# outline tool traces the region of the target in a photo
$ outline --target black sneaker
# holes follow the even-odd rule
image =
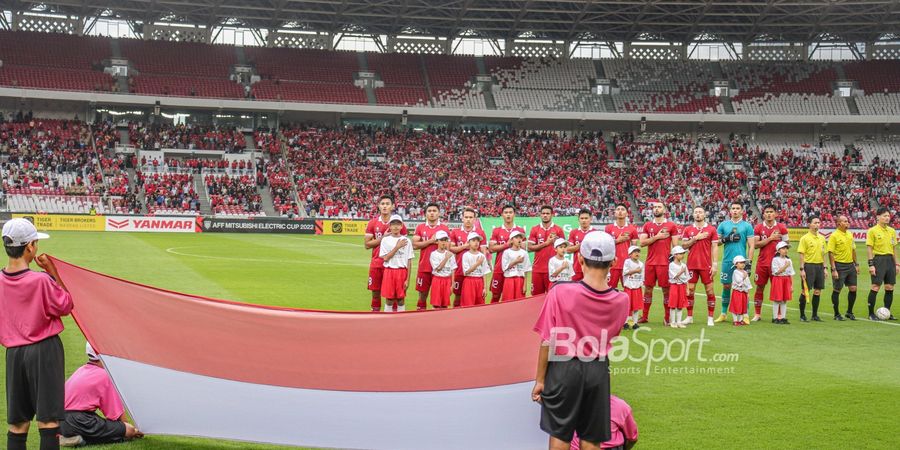
[[[781,324],[787,325],[790,324],[790,323],[787,318],[783,318],[785,319],[782,319]]]
[[[834,316],[834,320],[839,321],[843,321],[845,320],[844,317],[839,314],[835,314]]]
[[[772,321],[773,324],[777,324],[780,323],[780,319],[773,318]]]
[[[630,330],[631,328],[631,326],[630,325],[626,323],[623,327],[624,330]]]
[[[820,317],[816,315],[813,315],[811,319],[813,321],[820,322],[822,321]]]
[[[633,330],[636,330],[640,328],[640,327],[636,322],[632,327]]]
[[[806,316],[805,315],[801,315],[800,317],[800,321],[803,322],[808,322],[808,320]]]
[[[846,319],[854,321],[856,320],[855,315],[852,313],[848,312],[845,316]]]
[[[892,315],[891,314],[887,320],[892,321],[896,321],[897,319]]]
[[[876,316],[873,314],[869,314],[868,319],[871,321],[879,321],[880,319]]]

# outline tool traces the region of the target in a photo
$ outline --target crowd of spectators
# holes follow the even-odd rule
[[[225,175],[206,175],[204,179],[209,197],[212,211],[217,214],[252,213],[260,213],[262,209],[261,197],[257,191],[257,182],[254,176],[248,175],[233,176]]]
[[[145,196],[148,212],[153,213],[160,210],[184,212],[199,212],[199,197],[194,188],[193,178],[192,174],[164,174],[160,173],[146,174],[136,172],[137,185],[141,188]]]
[[[145,124],[140,122],[130,122],[129,127],[129,135],[132,145],[144,150],[159,150],[163,148],[198,150],[221,150],[227,153],[242,153],[246,147],[244,136],[242,132],[232,127],[205,126],[193,124],[187,124],[175,125],[164,123]]]

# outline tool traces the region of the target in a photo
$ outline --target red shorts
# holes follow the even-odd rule
[[[432,280],[433,276],[431,272],[418,272],[416,279],[416,291],[421,293],[425,293],[429,292],[432,284]]]
[[[609,287],[616,289],[623,277],[623,269],[610,268],[609,273],[609,277],[608,281]]]
[[[662,265],[652,265],[648,266],[645,266],[645,277],[644,284],[645,288],[651,288],[658,283],[658,286],[662,288],[667,288],[671,285],[668,280],[668,266]]]
[[[491,293],[495,296],[499,296],[502,294],[504,282],[504,276],[502,271],[495,271],[492,276],[490,288]]]
[[[484,279],[481,277],[464,277],[462,284],[462,288],[460,306],[464,307],[468,306],[481,305],[485,303],[484,292]]]
[[[384,271],[384,267],[370,267],[369,271],[368,286],[368,290],[373,291],[381,291],[382,282]]]
[[[624,291],[628,296],[630,300],[630,311],[637,311],[642,309],[644,304],[643,291],[641,288],[633,289],[625,288]]]
[[[687,307],[687,294],[686,296],[687,289],[686,284],[671,284],[669,292],[669,300],[668,307],[671,309],[683,309]]]
[[[747,314],[748,310],[748,293],[739,291],[732,291],[729,307],[729,310],[731,313],[740,315]]]
[[[462,291],[462,283],[464,278],[465,278],[461,269],[460,269],[453,274],[452,289],[452,293],[457,296],[461,295]]]
[[[583,279],[584,277],[584,275],[582,271],[575,271],[573,277],[572,276],[572,281],[579,281]]]
[[[771,278],[772,286],[770,292],[770,301],[776,302],[779,301],[790,301],[793,295],[792,282],[792,276],[773,276]]]
[[[712,282],[711,269],[690,269],[689,271],[690,275],[689,284],[695,284],[700,280],[704,286],[711,286]]]
[[[549,273],[538,273],[532,272],[532,288],[531,295],[537,295],[542,294],[548,291],[550,284]]]
[[[431,281],[430,300],[433,307],[448,307],[450,303],[450,297],[452,281],[451,277],[432,277]]]
[[[510,277],[508,278],[504,278],[504,284],[503,288],[502,301],[510,301],[525,298],[525,277]]]
[[[771,266],[766,266],[758,265],[756,269],[755,276],[755,282],[756,286],[764,286],[769,283],[771,277]]]
[[[405,285],[408,281],[408,269],[406,268],[399,269],[385,268],[381,286],[381,295],[387,299],[405,299],[406,293]]]

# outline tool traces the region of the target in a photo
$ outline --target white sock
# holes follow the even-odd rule
[[[632,319],[634,323],[637,323],[639,319],[640,314],[640,310],[636,311],[635,310],[632,314]]]
[[[403,305],[398,305],[397,310],[397,312],[401,312],[405,311],[405,304],[401,304]]]
[[[384,312],[393,312],[391,304],[386,301],[384,304]]]
[[[779,314],[783,319],[786,318],[786,302],[779,302]]]
[[[773,318],[780,318],[779,315],[779,303],[781,302],[772,302],[773,310]]]
[[[676,324],[680,324],[682,321],[683,320],[682,315],[683,314],[681,309],[676,309],[675,312],[676,312],[675,317],[675,322]]]

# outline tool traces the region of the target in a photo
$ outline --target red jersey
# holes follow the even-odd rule
[[[572,245],[579,245],[583,241],[585,236],[590,233],[597,230],[592,227],[585,231],[579,228],[571,231],[569,235],[568,242]],[[582,273],[582,271],[579,259],[578,260],[577,256],[573,258],[574,262],[573,267],[573,271],[576,273]]]
[[[416,228],[414,236],[418,236],[423,241],[433,239],[438,230],[442,230],[449,234],[450,234],[449,228],[444,224],[438,222],[436,226],[431,226],[426,223],[419,224]],[[420,250],[420,259],[418,269],[419,273],[425,272],[429,274],[432,270],[430,259],[431,254],[437,249],[437,244],[432,244]]]
[[[383,222],[380,215],[379,215],[368,222],[365,232],[368,235],[372,235],[377,239],[379,239],[385,235],[389,234],[389,223]],[[377,246],[372,249],[372,258],[370,264],[370,268],[379,268],[383,267],[383,259],[379,257],[379,246]],[[409,232],[404,224],[401,229],[401,235],[406,236]]]
[[[524,234],[524,228],[515,225],[510,229],[505,229],[503,225],[500,226],[493,229],[490,240],[500,245],[505,245],[508,249],[509,234],[516,229]],[[495,272],[503,272],[501,265],[502,257],[505,250],[495,253],[495,263],[494,268]]]
[[[486,245],[487,242],[485,232],[479,227],[473,227],[473,229],[468,231],[461,227],[451,231],[450,236],[451,246],[457,246],[467,245],[468,239],[468,234],[471,232],[475,232],[482,237],[482,245]],[[462,273],[462,257],[467,251],[465,250],[456,254],[457,266],[457,272]]]
[[[712,258],[711,254],[712,246],[717,244],[719,240],[716,228],[708,224],[702,228],[698,228],[693,224],[686,226],[680,236],[684,239],[690,239],[705,231],[709,236],[705,239],[696,241],[690,248],[687,260],[688,270],[710,270],[712,267]]]
[[[658,234],[664,228],[668,231],[669,237],[657,240],[648,246],[648,255],[645,264],[647,266],[669,265],[668,259],[671,252],[671,244],[674,237],[677,236],[677,226],[672,222],[668,220],[661,223],[657,223],[653,221],[646,222],[642,227],[641,234],[645,234],[648,237],[652,237]]]
[[[563,229],[555,224],[551,224],[549,228],[546,229],[540,224],[531,229],[528,239],[532,244],[540,244],[548,240],[551,234],[556,234],[554,240],[560,238],[565,239],[565,234]],[[550,245],[539,250],[535,254],[533,265],[533,273],[549,273],[549,262],[550,258],[555,257],[556,251],[552,242]]]
[[[629,258],[628,253],[628,248],[632,245],[632,241],[638,239],[638,232],[637,227],[632,224],[627,224],[623,227],[620,227],[614,223],[606,226],[604,231],[612,236],[617,240],[625,233],[629,233],[630,240],[622,242],[616,243],[616,259],[612,268],[617,269],[623,269],[625,260]]]
[[[781,234],[782,240],[788,240],[788,230],[786,226],[776,221],[771,228],[763,222],[754,226],[754,234],[758,239],[762,240],[766,239],[777,231]],[[770,242],[760,249],[758,254],[757,267],[770,267],[776,252],[776,246],[779,241],[775,240]]]

